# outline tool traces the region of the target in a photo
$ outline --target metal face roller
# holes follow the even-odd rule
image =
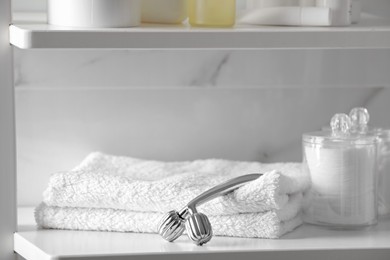
[[[187,219],[185,224],[188,236],[196,245],[201,246],[211,240],[213,234],[211,225],[208,218],[205,214],[199,213],[194,213]]]
[[[172,242],[182,235],[185,229],[185,225],[184,220],[179,214],[179,212],[175,211],[170,211],[163,217],[158,226],[158,233],[166,240],[170,242]]]
[[[170,242],[172,242],[180,236],[184,231],[184,227],[186,229],[188,237],[196,244],[200,246],[210,241],[213,234],[212,227],[206,215],[197,212],[196,207],[205,203],[219,196],[224,195],[236,189],[246,183],[254,180],[263,175],[261,174],[250,174],[235,178],[214,187],[206,191],[191,201],[179,212],[175,211],[171,211],[164,216],[159,225],[158,232],[163,238]]]

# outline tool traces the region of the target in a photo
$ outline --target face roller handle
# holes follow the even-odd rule
[[[251,174],[238,177],[230,180],[206,191],[188,203],[186,213],[190,216],[186,216],[186,220],[185,224],[187,232],[189,239],[199,246],[203,245],[210,241],[213,235],[213,231],[210,222],[205,214],[199,213],[197,212],[196,207],[213,199],[219,196],[226,194],[248,182],[259,178],[262,174]]]
[[[228,193],[238,188],[248,182],[258,179],[258,178],[264,174],[247,174],[249,175],[244,175],[227,181],[212,188],[206,191],[195,198],[188,203],[186,207],[184,207],[188,209],[186,212],[183,208],[180,212],[184,212],[187,214],[192,214],[197,212],[196,207],[201,205],[211,200]],[[185,218],[187,216],[181,216]]]

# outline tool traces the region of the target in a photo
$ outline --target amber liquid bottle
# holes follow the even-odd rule
[[[236,0],[188,0],[188,4],[189,22],[191,26],[200,27],[230,27],[235,24],[236,10]]]

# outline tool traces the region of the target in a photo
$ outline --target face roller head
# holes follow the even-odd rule
[[[186,228],[188,237],[197,245],[200,246],[204,244],[205,244],[211,240],[213,234],[212,229],[212,227],[206,215],[201,213],[195,213],[189,216],[185,224]]]
[[[166,240],[170,242],[172,242],[182,235],[185,229],[184,220],[177,211],[170,211],[163,217],[158,227],[158,233]]]

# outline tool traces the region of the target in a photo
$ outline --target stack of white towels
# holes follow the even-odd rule
[[[210,159],[185,162],[162,162],[115,156],[96,152],[91,154],[76,168],[68,172],[57,173],[51,176],[48,187],[44,193],[43,203],[37,207],[35,214],[37,224],[42,228],[107,231],[156,233],[158,222],[167,211],[180,209],[192,199],[204,191],[212,187],[237,176],[253,173],[265,173],[262,177],[245,185],[222,197],[212,200],[197,210],[208,215],[215,235],[222,236],[265,238],[277,238],[299,226],[302,222],[300,214],[303,201],[303,192],[309,187],[310,179],[301,170],[301,164],[292,163],[263,164],[256,162],[242,162]]]

